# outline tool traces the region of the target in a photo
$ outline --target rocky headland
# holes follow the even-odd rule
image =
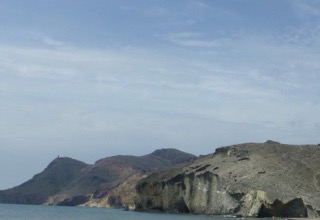
[[[0,191],[0,203],[7,203],[81,206],[112,207],[139,210],[154,210],[167,212],[200,214],[263,217],[310,218],[320,217],[320,145],[288,145],[268,140],[266,143],[248,143],[217,148],[214,153],[199,157],[173,149],[161,149],[144,156],[116,156],[104,158],[91,165],[69,158],[58,158],[52,161],[44,171],[36,175],[30,180],[14,188]]]
[[[136,202],[136,208],[144,210],[155,210],[201,214],[265,217],[318,217],[320,213],[320,146],[314,145],[297,146],[281,144],[269,141],[263,144],[252,143],[229,146],[216,149],[215,153],[201,158],[188,166],[171,168],[163,171],[157,172],[141,180],[136,187],[138,196]]]

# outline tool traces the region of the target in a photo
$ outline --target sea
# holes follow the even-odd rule
[[[126,211],[119,209],[100,208],[78,207],[47,206],[35,205],[20,205],[4,204],[0,204],[0,220],[58,220],[62,219],[71,220],[237,220],[242,218],[237,218],[225,216],[194,215],[190,214],[174,214],[154,212],[148,212]],[[252,220],[255,218],[250,218]]]

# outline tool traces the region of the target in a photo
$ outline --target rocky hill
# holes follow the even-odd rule
[[[54,205],[80,205],[106,207],[125,207],[138,210],[154,210],[200,214],[226,215],[264,217],[320,217],[320,145],[287,145],[272,141],[268,141],[262,144],[250,143],[217,148],[214,153],[198,158],[192,155],[173,149],[161,149],[144,156],[116,156],[104,158],[91,165],[69,158],[58,158],[52,161],[44,171],[34,176],[31,180],[11,189],[0,191],[0,202],[5,203],[39,204]]]
[[[78,178],[83,173],[83,169],[89,166],[82,162],[69,158],[57,158],[50,163],[44,171],[36,175],[30,180],[24,183],[19,186],[6,190],[0,191],[0,202],[5,203],[30,204],[41,204],[46,201],[49,196],[58,193]]]
[[[119,187],[129,185],[134,188],[137,181],[141,179],[143,175],[151,173],[157,170],[167,168],[176,164],[189,162],[195,160],[196,156],[174,149],[161,149],[144,156],[117,156],[109,157],[99,160],[94,165],[89,165],[79,161],[69,158],[58,158],[52,161],[44,171],[36,175],[30,180],[14,188],[0,191],[0,203],[6,203],[29,204],[68,205],[70,206],[84,204],[90,204],[90,201],[94,201],[99,205],[104,204],[104,206],[123,206],[121,198],[124,197],[123,201],[125,202],[128,195],[125,190],[119,191]],[[110,194],[114,195],[115,192],[119,192],[114,196],[110,196]],[[134,179],[134,185],[130,185]],[[130,204],[134,201],[131,198]]]
[[[271,140],[263,144],[250,143],[218,148],[215,153],[201,158],[190,165],[172,168],[157,172],[139,181],[137,188],[137,199],[135,204],[137,209],[148,210],[155,210],[201,214],[228,215],[267,217],[275,216],[280,217],[316,217],[320,215],[320,146],[314,145],[297,146],[280,144]]]

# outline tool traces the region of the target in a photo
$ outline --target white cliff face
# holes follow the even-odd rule
[[[319,176],[320,164],[318,160],[320,156],[320,146],[291,146],[272,143],[270,144],[246,144],[227,147],[218,149],[215,154],[205,157],[186,167],[169,170],[154,174],[140,182],[137,187],[138,198],[136,202],[137,209],[153,209],[177,212],[186,212],[207,214],[252,216],[307,217],[319,216],[320,206]]]
[[[184,197],[190,212],[200,214],[200,213],[211,214],[227,214],[235,212],[238,207],[237,202],[225,191],[220,187],[220,183],[219,176],[210,172],[206,172],[199,174],[190,174],[186,176],[185,181],[187,185]]]

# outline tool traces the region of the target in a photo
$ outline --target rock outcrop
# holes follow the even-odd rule
[[[135,188],[138,182],[139,181],[146,176],[142,173],[136,173],[123,182],[117,187],[115,188],[105,196],[100,198],[98,198],[93,196],[85,203],[81,205],[83,206],[96,207],[119,208],[123,208],[131,210],[135,210],[135,202],[137,198],[137,194]]]
[[[299,146],[286,145],[270,141],[264,144],[245,144],[219,148],[212,154],[201,158],[189,166],[177,167],[155,173],[141,180],[137,186],[137,193],[136,208],[144,210],[155,210],[201,214],[228,215],[262,217],[315,217],[320,215],[320,147],[311,145]]]

